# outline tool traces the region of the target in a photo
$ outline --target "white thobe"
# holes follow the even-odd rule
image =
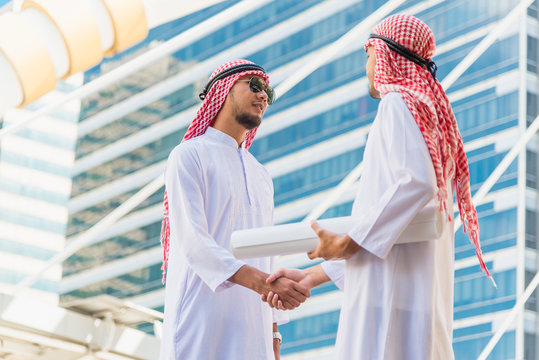
[[[357,219],[357,224],[348,235],[361,246],[362,250],[345,262],[328,262],[323,265],[325,271],[336,283],[345,289],[336,344],[336,359],[401,360],[453,360],[452,340],[454,248],[453,224],[445,216],[442,237],[428,241],[400,244],[394,242],[420,211],[439,211],[436,193],[436,180],[431,158],[423,137],[407,105],[398,93],[389,93],[381,100],[376,117],[370,131],[364,154],[364,168],[351,214]],[[451,198],[447,203],[447,214],[453,214]],[[344,285],[339,265],[344,264]],[[448,184],[448,192],[452,195],[452,189]]]
[[[165,294],[165,310],[161,349],[161,360],[192,360],[227,359],[242,360],[273,359],[272,322],[283,322],[283,312],[273,312],[256,292],[227,281],[240,267],[247,264],[269,273],[273,262],[268,257],[239,261],[230,253],[230,235],[235,230],[273,225],[273,187],[271,178],[263,166],[231,137],[210,127],[205,134],[178,145],[170,154],[165,172],[166,186],[169,201],[170,245]]]

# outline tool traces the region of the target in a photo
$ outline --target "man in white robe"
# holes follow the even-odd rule
[[[366,67],[372,97],[381,99],[377,114],[370,131],[364,154],[364,167],[352,213],[357,225],[344,237],[320,228],[316,222],[311,225],[321,240],[318,248],[309,254],[309,258],[346,259],[338,261],[328,261],[305,270],[281,269],[268,278],[269,282],[282,277],[292,278],[311,288],[331,279],[344,291],[337,338],[335,359],[440,360],[453,359],[452,340],[454,261],[453,203],[452,193],[455,186],[462,219],[476,248],[481,267],[489,275],[483,262],[478,240],[477,214],[471,202],[468,167],[459,131],[449,103],[441,86],[435,78],[436,66],[431,60],[435,48],[433,32],[420,20],[410,15],[394,15],[381,22],[371,36],[365,48],[369,57]],[[396,244],[397,240],[418,213],[426,211],[442,211],[444,221],[442,235],[427,241]],[[279,308],[279,297],[270,293],[268,298],[271,305]]]
[[[161,350],[161,360],[208,360],[212,359],[267,360],[279,358],[280,342],[276,324],[287,321],[282,312],[273,310],[260,300],[260,295],[273,290],[284,299],[286,308],[296,308],[309,294],[309,290],[288,278],[279,283],[266,284],[265,280],[272,269],[272,258],[260,258],[244,261],[236,260],[229,250],[231,233],[235,230],[273,225],[273,187],[271,177],[265,169],[247,150],[268,104],[272,104],[272,90],[269,86],[269,79],[263,68],[246,60],[236,60],[223,65],[213,73],[201,97],[205,100],[195,119],[184,137],[184,141],[171,152],[166,167],[165,219],[163,229],[165,256],[163,269],[166,273],[165,314]]]

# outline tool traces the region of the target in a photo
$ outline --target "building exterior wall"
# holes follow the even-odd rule
[[[68,217],[68,205],[71,189],[71,174],[75,156],[75,147],[77,140],[77,126],[80,110],[80,100],[75,100],[61,107],[51,114],[33,122],[23,129],[5,137],[0,144],[0,291],[10,293],[20,281],[39,270],[47,260],[63,250],[65,246]],[[44,106],[81,85],[83,77],[75,76],[66,81],[60,82],[56,90],[24,109],[16,109],[6,112],[3,117],[2,126],[9,126],[31,115],[34,110]],[[62,267],[60,263],[46,272],[30,289],[31,295],[47,302],[58,303],[59,285],[62,275]]]
[[[181,139],[199,105],[198,93],[207,80],[213,64],[224,57],[249,59],[265,67],[277,85],[380,6],[384,1],[375,0],[305,1],[280,0],[273,2],[166,57],[94,96],[82,101],[67,232],[68,238],[85,231],[161,173],[169,152]],[[281,97],[268,110],[251,151],[268,169],[274,180],[276,221],[280,223],[302,220],[361,160],[368,131],[379,103],[368,96],[363,45],[366,37],[352,44]],[[534,139],[505,172],[484,200],[477,205],[484,258],[498,285],[496,290],[479,269],[473,246],[460,229],[455,236],[454,350],[456,359],[475,359],[484,347],[537,269],[537,143]],[[539,36],[536,5],[534,3],[518,23],[513,25],[447,90],[464,139],[470,166],[472,192],[476,192],[537,114],[537,40]],[[129,214],[98,236],[91,245],[79,251],[64,263],[60,294],[66,299],[106,293],[162,310],[161,255],[159,238],[163,189],[159,189]],[[408,0],[397,10],[414,14],[431,26],[437,40],[438,79],[443,79],[519,1],[515,0],[451,0],[434,2]],[[340,294],[331,283],[314,290],[308,303],[291,313],[292,322],[281,327],[284,340],[282,350],[285,359],[330,359],[338,325]],[[533,295],[526,307],[526,311],[503,337],[493,352],[492,359],[536,359],[536,301]],[[127,53],[109,60],[86,73],[86,82],[234,4],[230,1],[153,29],[145,42]],[[349,215],[355,190],[354,185],[322,217]],[[279,258],[280,265],[302,267],[309,263],[304,255]]]

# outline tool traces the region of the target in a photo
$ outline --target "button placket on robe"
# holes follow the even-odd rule
[[[250,195],[249,187],[249,183],[247,173],[248,170],[246,166],[246,162],[244,156],[244,145],[242,142],[242,147],[238,148],[238,152],[242,166],[243,176],[247,198],[249,206],[253,206],[253,202]]]

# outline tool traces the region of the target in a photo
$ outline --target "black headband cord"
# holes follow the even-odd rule
[[[417,64],[422,67],[425,67],[430,73],[435,80],[436,78],[437,65],[431,60],[423,58],[414,52],[410,50],[404,46],[389,38],[381,35],[375,34],[371,34],[369,38],[374,38],[379,39],[384,41],[390,49],[396,52],[404,57],[409,60]]]
[[[245,71],[261,71],[265,73],[264,68],[258,65],[254,64],[241,64],[227,69],[218,74],[207,83],[203,90],[199,95],[200,100],[204,100],[206,96],[215,82],[219,80],[229,76],[233,74]]]

